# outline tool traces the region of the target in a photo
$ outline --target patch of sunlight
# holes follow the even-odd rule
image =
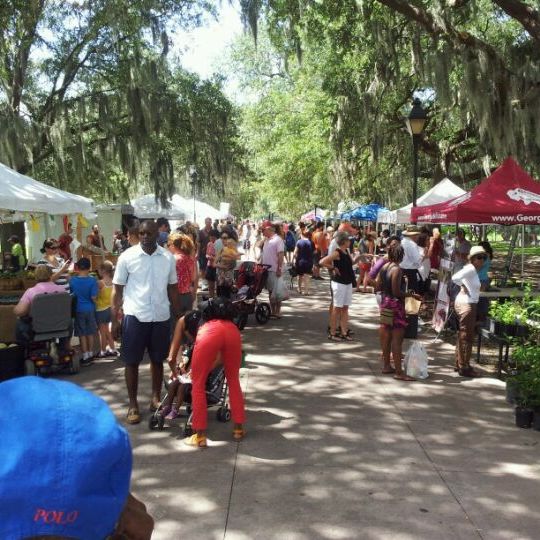
[[[185,500],[189,500],[189,509],[184,508],[184,510],[196,515],[199,514],[204,514],[212,512],[218,510],[219,506],[213,501],[198,492],[189,490],[184,485],[184,494]]]
[[[337,454],[339,453],[348,452],[348,450],[342,447],[338,446],[328,446],[323,449],[324,453],[333,454]]]
[[[348,539],[358,537],[358,530],[348,529],[344,527],[336,525],[330,525],[326,523],[319,523],[321,522],[312,524],[313,531],[316,531],[317,535],[323,538],[331,540],[335,540]]]
[[[509,474],[526,479],[529,479],[540,476],[540,469],[538,465],[521,464],[513,463],[499,463],[490,469],[489,468],[487,472],[499,475],[500,474]]]
[[[279,466],[288,466],[293,465],[297,462],[295,458],[283,459],[273,459],[263,458],[246,454],[239,454],[246,457],[253,463],[257,463],[261,464],[264,463]]]

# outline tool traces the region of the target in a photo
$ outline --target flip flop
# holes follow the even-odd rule
[[[240,441],[245,437],[246,433],[247,432],[243,429],[238,428],[233,430],[233,439],[236,441]]]
[[[415,378],[405,375],[406,374],[401,375],[397,375],[395,374],[393,378],[397,380],[403,381],[406,382],[411,382],[416,380]]]
[[[141,419],[138,409],[134,408],[130,408],[129,410],[128,408],[127,419],[127,423],[130,424],[136,424],[140,423]]]
[[[385,369],[382,369],[381,372],[383,374],[393,374],[395,373],[395,369],[393,368],[389,368]]]
[[[159,401],[157,404],[152,400],[149,404],[148,410],[151,412],[154,412],[158,410],[159,406]]]

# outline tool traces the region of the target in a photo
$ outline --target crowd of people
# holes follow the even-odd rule
[[[73,264],[64,242],[50,238],[44,242],[40,261],[35,268],[36,285],[26,291],[16,307],[18,341],[24,343],[31,339],[28,317],[33,299],[40,294],[71,294],[75,300],[73,325],[80,342],[83,365],[89,365],[97,357],[122,355],[128,397],[127,424],[141,422],[141,410],[138,399],[139,366],[147,352],[150,360],[151,388],[150,412],[160,408],[164,419],[175,420],[183,403],[191,402],[193,434],[184,443],[197,448],[207,448],[207,381],[216,368],[223,369],[229,388],[234,442],[245,438],[245,406],[239,378],[242,353],[242,336],[234,321],[236,312],[231,300],[235,292],[235,271],[242,260],[260,262],[267,270],[266,282],[273,319],[280,319],[284,288],[292,289],[295,282],[298,297],[311,295],[311,280],[329,281],[329,288],[317,287],[318,293],[327,290],[329,298],[328,340],[353,341],[348,315],[355,293],[376,295],[380,311],[381,372],[402,381],[412,381],[402,367],[402,344],[407,323],[405,300],[408,296],[421,300],[430,290],[431,270],[439,268],[447,247],[437,228],[430,230],[412,225],[394,236],[388,230],[376,231],[344,221],[335,229],[322,223],[276,223],[266,220],[258,224],[247,220],[238,225],[225,221],[217,223],[207,219],[203,228],[187,223],[172,232],[166,220],[147,220],[128,230],[128,236],[116,232],[112,245],[119,256],[116,266],[104,259],[93,274],[89,257],[82,256]],[[110,512],[99,525],[79,519],[79,513],[36,508],[32,519],[5,519],[9,529],[36,535],[56,530],[50,523],[60,524],[62,532],[101,531],[116,534],[137,530],[141,538],[149,538],[154,524],[143,505],[128,492],[132,455],[127,436],[102,401],[72,384],[52,380],[40,382],[37,378],[30,385],[13,382],[4,395],[10,402],[28,403],[43,415],[43,406],[49,416],[81,414],[77,402],[91,421],[98,417],[108,425],[108,432],[84,431],[86,445],[72,451],[93,453],[94,443],[120,456],[123,468],[117,492],[109,495]],[[474,246],[465,238],[465,230],[457,229],[451,252],[455,290],[454,304],[459,323],[455,368],[463,378],[479,376],[469,363],[478,315],[485,311],[479,292],[489,286],[489,271],[493,252],[487,241]],[[23,464],[35,454],[32,440],[8,431],[4,439]],[[32,488],[38,494],[50,478],[36,466]],[[167,398],[162,402],[165,359],[169,368]],[[91,234],[102,250],[106,243],[96,227]],[[113,335],[121,329],[121,352],[117,351]],[[66,400],[54,399],[59,392],[75,400],[65,409]],[[98,478],[88,478],[94,489],[102,489]],[[69,337],[59,344],[67,349],[71,346]],[[92,340],[99,335],[99,353]]]

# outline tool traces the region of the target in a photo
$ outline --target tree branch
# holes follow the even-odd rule
[[[519,0],[493,0],[506,14],[520,23],[535,41],[540,42],[540,12],[536,10]]]

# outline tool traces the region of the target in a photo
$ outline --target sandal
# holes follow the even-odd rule
[[[394,379],[407,382],[415,381],[416,379],[407,375],[403,373],[404,374],[394,374]]]
[[[201,448],[207,448],[207,439],[205,435],[199,435],[196,433],[190,437],[186,439],[184,439],[184,444],[188,445],[189,446]]]
[[[383,368],[381,371],[382,374],[393,374],[395,373],[395,369],[391,367],[389,368]]]
[[[156,401],[152,400],[151,401],[148,408],[150,412],[155,412],[159,409],[159,405],[160,405],[159,401],[155,402]]]
[[[328,339],[332,341],[341,341],[341,335],[339,334],[328,334]]]
[[[134,408],[130,408],[129,410],[128,408],[127,419],[127,423],[130,424],[136,424],[140,423],[141,419],[138,409]]]
[[[348,333],[344,335],[343,334],[339,334],[341,335],[339,336],[342,341],[353,341],[353,339]]]
[[[246,431],[242,428],[237,428],[233,430],[233,439],[236,441],[240,441],[245,437]]]

